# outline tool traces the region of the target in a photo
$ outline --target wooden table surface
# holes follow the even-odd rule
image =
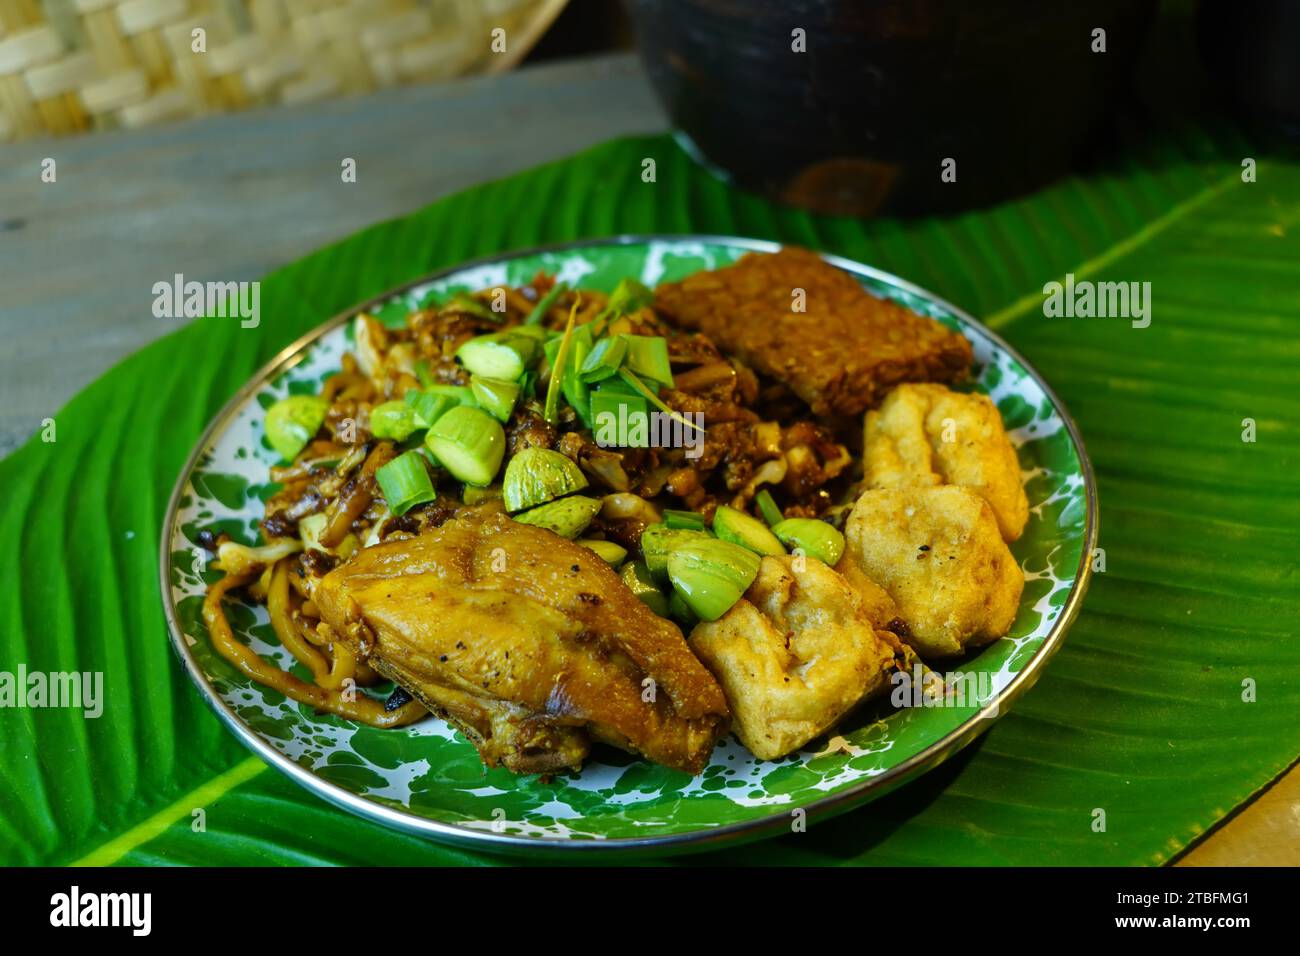
[[[458,189],[537,165],[622,134],[663,132],[668,123],[634,58],[623,54],[528,67],[508,75],[386,91],[359,99],[205,118],[157,128],[24,143],[0,147],[0,333],[0,457],[17,447],[74,394],[116,362],[176,325],[152,315],[153,284],[180,272],[189,280],[249,280],[378,221],[399,216]],[[1300,771],[1293,771],[1180,859],[1182,865],[1300,864]],[[345,156],[357,160],[357,182],[343,185],[339,167]],[[42,161],[55,159],[56,182],[41,182]]]

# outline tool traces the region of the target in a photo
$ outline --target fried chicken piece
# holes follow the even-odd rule
[[[957,393],[937,384],[905,384],[895,387],[878,409],[867,412],[864,430],[865,482],[871,487],[950,484],[964,486],[989,502],[1004,540],[1018,540],[1028,520],[1028,505],[1016,452],[1004,428],[998,409],[986,395]]]
[[[322,579],[313,596],[332,635],[378,672],[396,681],[433,711],[453,722],[477,746],[485,764],[527,774],[580,767],[593,741],[605,742],[694,774],[705,767],[716,740],[728,730],[728,710],[720,687],[690,651],[676,625],[653,614],[594,552],[545,530],[511,520],[500,511],[487,507],[468,511],[421,535],[364,549]]]
[[[764,557],[758,575],[744,597],[716,622],[698,624],[690,636],[691,646],[721,683],[734,717],[734,731],[743,744],[760,759],[773,759],[792,752],[827,730],[862,700],[887,686],[890,673],[910,657],[890,632],[876,629],[858,593],[839,575],[816,558]]]
[[[828,264],[813,252],[789,246],[774,254],[748,253],[732,266],[694,274],[678,282],[660,285],[655,291],[655,308],[679,326],[704,332],[726,352],[787,386],[822,416],[853,416],[876,404],[895,383],[912,380],[955,381],[967,375],[973,350],[965,337],[932,319],[917,314],[896,303],[870,295],[849,273]],[[805,311],[795,311],[797,290],[802,290]]]
[[[839,565],[852,577],[861,574],[887,591],[907,629],[902,638],[926,660],[956,655],[1005,635],[1015,620],[1024,583],[1022,571],[1000,535],[995,517],[987,502],[968,489],[955,485],[912,487],[866,489],[856,503],[845,525],[846,548]]]

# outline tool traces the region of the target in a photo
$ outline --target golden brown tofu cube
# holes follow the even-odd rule
[[[894,668],[898,645],[892,633],[876,631],[859,595],[840,575],[815,558],[765,557],[747,595],[715,622],[698,624],[689,638],[692,648],[721,684],[733,715],[733,730],[744,745],[760,759],[773,759],[792,752],[831,727],[866,696],[885,687]]]
[[[1024,583],[1023,573],[1000,533],[990,506],[974,492],[957,485],[933,487],[875,488],[862,492],[845,525],[846,548],[840,564],[876,582],[890,595],[910,632],[903,638],[926,660],[957,655],[969,647],[978,647],[1006,634],[1015,620]]]
[[[904,384],[893,389],[879,408],[866,414],[864,436],[866,485],[873,487],[935,486],[941,484],[960,485],[976,493],[990,505],[1004,540],[1013,541],[1020,537],[1028,519],[1028,506],[1016,452],[1005,430],[999,411],[986,395],[957,393],[939,384]]]

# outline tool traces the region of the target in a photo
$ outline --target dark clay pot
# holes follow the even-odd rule
[[[824,212],[858,215],[956,210],[1031,191],[1065,172],[1081,150],[1089,149],[1112,110],[1129,94],[1131,73],[1154,9],[1154,0],[1097,0],[1087,3],[1022,0],[625,0],[649,76],[689,148],[741,185],[786,202]],[[940,175],[946,158],[956,159],[956,182],[944,182]],[[1106,53],[1092,52],[1094,28],[1105,28]],[[794,52],[795,29],[803,29],[806,52]]]

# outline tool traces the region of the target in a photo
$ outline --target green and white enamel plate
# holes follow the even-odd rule
[[[972,693],[937,706],[871,707],[797,753],[776,761],[759,761],[731,737],[718,745],[705,771],[696,777],[599,748],[582,772],[544,779],[483,768],[473,745],[435,717],[406,728],[382,731],[315,712],[247,679],[213,649],[199,612],[205,587],[220,577],[197,542],[200,529],[224,530],[237,540],[254,544],[274,457],[262,433],[263,410],[288,393],[316,391],[350,348],[351,319],[363,309],[398,322],[427,295],[526,283],[541,268],[576,286],[609,290],[625,275],[652,285],[730,263],[749,250],[774,251],[772,243],[703,235],[699,237],[622,237],[506,254],[432,275],[334,318],[286,349],[229,402],[202,437],[173,491],[161,546],[161,584],[173,645],[197,686],[229,728],[255,753],[324,799],[370,820],[439,840],[497,850],[552,848],[578,852],[698,848],[789,831],[793,821],[813,820],[860,805],[934,766],[978,735],[1030,686],[1062,640],[1083,599],[1098,528],[1093,476],[1073,420],[1036,372],[1005,343],[952,305],[894,276],[840,258],[828,260],[855,275],[867,289],[958,329],[974,344],[977,389],[994,399],[1018,450],[1031,508],[1029,527],[1012,548],[1027,579],[1018,617],[1009,634],[959,666]],[[303,673],[275,639],[263,607],[227,604],[234,632],[270,660]]]

